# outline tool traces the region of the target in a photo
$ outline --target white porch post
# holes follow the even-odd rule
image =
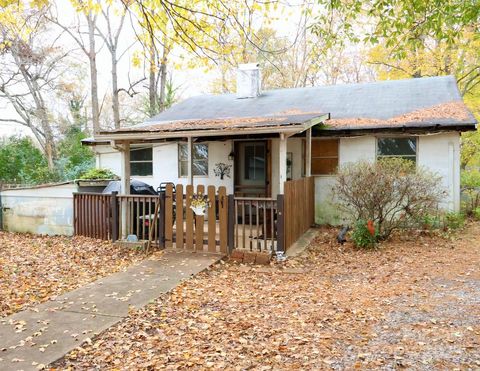
[[[305,157],[306,155],[305,167],[306,165],[305,172],[305,176],[310,178],[311,174],[311,148],[312,130],[310,127],[306,132],[306,152]]]
[[[279,194],[283,194],[284,192],[284,182],[286,181],[287,177],[287,139],[284,134],[280,134],[279,147]]]
[[[123,143],[123,149],[121,153],[121,194],[126,195],[130,194],[130,179],[131,175],[130,162],[130,142]],[[121,211],[122,212],[121,219],[121,235],[122,239],[126,239],[128,231],[127,227],[127,204],[126,200],[122,200]]]
[[[188,146],[187,144],[188,150],[188,184],[193,186],[193,141],[192,137],[188,137]]]

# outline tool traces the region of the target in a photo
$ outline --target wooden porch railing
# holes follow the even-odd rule
[[[287,249],[295,242],[314,224],[315,202],[315,193],[314,177],[307,177],[299,179],[285,182],[284,187],[284,212],[285,234],[285,248]]]
[[[111,195],[88,193],[74,193],[73,203],[74,201],[74,234],[89,237],[106,240],[113,239],[112,228],[113,222],[111,213],[112,207],[111,203],[112,197]]]
[[[175,193],[172,185],[168,186],[165,192],[158,196],[142,195],[108,195],[88,193],[74,193],[74,234],[114,241],[119,238],[122,230],[128,234],[136,235],[140,240],[148,240],[155,215],[155,210],[158,203],[160,212],[156,217],[155,228],[152,232],[153,242],[161,247],[185,248],[200,251],[219,252],[226,253],[235,249],[273,252],[288,249],[314,222],[314,179],[311,177],[285,182],[285,193],[274,198],[226,196],[225,187],[216,188],[212,186],[206,187],[199,185],[195,192],[207,195],[210,203],[206,216],[194,215],[189,205],[194,191],[193,187],[178,185]]]
[[[262,198],[232,197],[233,203],[230,213],[233,214],[230,223],[232,240],[230,244],[233,248],[250,250],[251,251],[275,251],[283,248],[283,233],[277,228],[283,223],[279,223],[279,200],[274,198]]]
[[[122,219],[126,218],[125,223],[127,235],[136,235],[139,240],[148,240],[151,227],[154,224],[153,219],[157,203],[161,202],[160,196],[150,195],[116,195],[117,205],[117,211],[115,214],[117,216],[114,221],[118,226],[118,231],[122,232],[122,226],[124,222]],[[156,225],[153,231],[152,240],[154,244],[160,244],[164,241],[159,241],[161,237],[161,223],[155,223]]]

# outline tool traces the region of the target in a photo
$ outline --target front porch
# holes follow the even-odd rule
[[[115,240],[134,235],[141,240],[148,240],[163,248],[185,249],[229,254],[235,249],[254,251],[283,252],[314,223],[314,182],[311,176],[312,127],[325,120],[326,115],[294,113],[280,118],[257,119],[238,123],[227,129],[216,128],[218,124],[230,125],[229,120],[209,125],[192,124],[195,128],[162,126],[149,129],[119,131],[99,134],[119,154],[121,191],[109,199],[111,221],[106,222],[112,227],[104,226],[103,230],[112,230],[102,236]],[[153,186],[167,184],[166,188],[159,189],[159,196],[130,195],[130,181],[132,176]],[[85,225],[102,222],[92,214],[85,216],[81,206],[90,195],[78,195],[79,203],[75,218],[78,234],[84,234]],[[195,214],[191,207],[192,199],[205,195],[208,201],[205,215]],[[96,208],[90,204],[87,209]]]
[[[314,222],[314,186],[312,177],[285,182],[284,193],[275,198],[245,197],[237,197],[233,194],[227,195],[225,187],[206,186],[198,185],[195,190],[193,186],[174,185],[170,184],[158,196],[132,195],[77,193],[74,197],[74,234],[115,241],[134,234],[139,240],[149,241],[159,248],[185,249],[190,251],[230,254],[235,249],[258,252],[274,253],[287,250]],[[196,194],[205,194],[208,198],[209,204],[204,215],[195,215],[191,207],[192,197]]]

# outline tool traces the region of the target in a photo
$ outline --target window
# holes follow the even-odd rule
[[[416,154],[417,142],[415,137],[404,137],[400,138],[377,138],[377,158],[398,157],[411,160],[411,161],[416,162]]]
[[[259,142],[257,143],[250,143],[245,145],[244,160],[244,179],[248,180],[257,181],[265,181],[266,169],[266,152],[265,143]]]
[[[311,171],[312,175],[325,175],[337,173],[336,172],[338,165],[339,155],[338,157],[339,139],[323,139],[319,140],[315,139],[316,140],[312,140],[311,159]]]
[[[193,176],[208,176],[208,144],[193,144]],[[179,176],[188,176],[188,145],[183,143],[178,146],[179,172]]]
[[[149,176],[153,175],[152,147],[148,148],[132,148],[130,151],[130,156],[131,176]]]

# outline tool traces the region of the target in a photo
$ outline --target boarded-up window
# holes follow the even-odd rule
[[[311,170],[312,175],[325,175],[332,174],[336,173],[338,165],[338,157],[339,139],[312,139],[312,147]]]

